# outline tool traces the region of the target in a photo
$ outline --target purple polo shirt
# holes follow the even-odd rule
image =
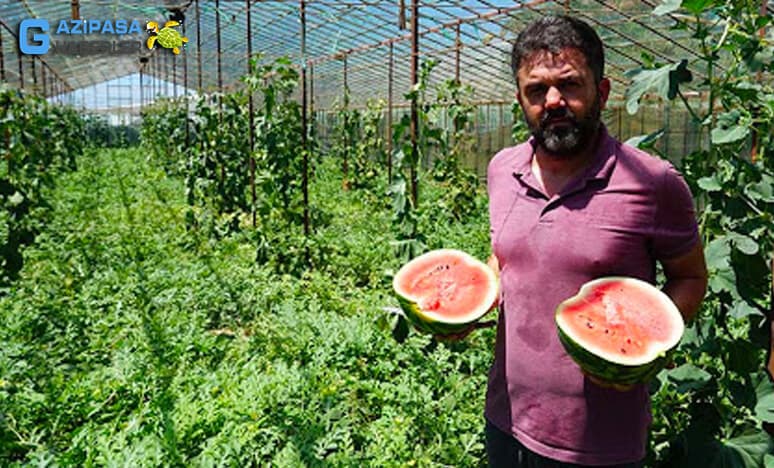
[[[492,424],[515,437],[529,449],[544,456],[564,462],[595,465],[635,462],[644,458],[647,432],[651,419],[647,387],[642,384],[627,392],[599,387],[585,378],[559,342],[553,311],[562,300],[576,294],[582,284],[598,277],[615,275],[628,276],[655,283],[656,261],[676,257],[688,252],[699,239],[691,192],[673,165],[617,141],[603,128],[595,158],[585,171],[551,199],[544,194],[531,169],[534,140],[498,152],[487,168],[492,248],[500,263],[502,292],[494,362],[489,375],[485,415]]]

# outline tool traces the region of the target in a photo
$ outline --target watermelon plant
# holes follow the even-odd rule
[[[762,425],[774,422],[774,390],[764,371],[765,350],[768,345],[764,311],[771,309],[771,299],[767,294],[772,275],[767,266],[774,244],[774,126],[774,89],[771,82],[758,79],[760,73],[773,73],[771,17],[761,13],[754,2],[728,2],[712,1],[664,1],[652,13],[674,19],[674,28],[688,31],[697,44],[698,60],[683,59],[672,63],[656,63],[630,72],[632,83],[626,94],[628,111],[635,112],[644,93],[653,92],[665,99],[679,99],[688,110],[702,133],[704,145],[681,159],[680,168],[698,201],[700,226],[710,276],[709,291],[697,320],[691,324],[675,358],[677,368],[661,373],[653,388],[655,418],[649,463],[673,466],[762,466],[770,462],[774,444]],[[702,92],[703,101],[689,100],[683,91],[690,84]],[[695,76],[705,77],[696,83]]]
[[[83,120],[73,108],[51,105],[42,98],[0,85],[0,145],[0,207],[0,285],[5,285],[15,278],[23,264],[22,252],[25,246],[30,245],[41,231],[49,214],[48,192],[53,186],[57,174],[76,169],[76,158],[83,153],[85,137]]]
[[[332,129],[333,143],[328,153],[341,161],[342,183],[342,188],[347,191],[350,186],[350,161],[357,145],[360,132],[361,118],[359,110],[350,108],[349,99],[350,101],[349,89],[345,87],[343,94],[334,105],[334,124]]]

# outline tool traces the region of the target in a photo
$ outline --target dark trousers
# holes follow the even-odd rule
[[[541,456],[523,446],[520,442],[509,434],[502,431],[487,421],[485,429],[487,458],[490,468],[579,468],[585,466],[561,462]],[[643,464],[640,462],[610,466],[616,468],[642,468]]]

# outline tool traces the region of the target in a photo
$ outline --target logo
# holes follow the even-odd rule
[[[82,40],[74,42],[63,40],[53,41],[49,33],[51,26],[47,20],[39,18],[26,18],[19,23],[19,49],[22,54],[33,55],[43,55],[52,50],[59,53],[70,55],[83,55],[113,53],[136,53],[140,48],[138,41],[126,40],[119,41],[101,40]],[[83,20],[60,20],[54,33],[56,38],[66,38],[74,36],[101,35],[123,36],[134,34],[142,34],[139,20]]]
[[[153,49],[157,43],[164,48],[171,49],[174,54],[179,54],[182,46],[188,42],[188,38],[180,34],[174,27],[181,24],[176,21],[167,21],[161,29],[159,29],[158,23],[154,21],[149,21],[146,26],[146,30],[151,33],[150,37],[146,40],[147,49]]]
[[[42,34],[49,31],[49,25],[46,20],[34,18],[35,19],[25,19],[20,22],[19,29],[19,46],[21,53],[31,55],[41,55],[47,53],[50,47],[50,40],[48,34]],[[32,34],[32,43],[29,42],[29,31],[36,29],[40,31]]]

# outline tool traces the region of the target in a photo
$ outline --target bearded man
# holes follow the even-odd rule
[[[548,16],[535,21],[519,34],[512,51],[512,69],[517,85],[517,98],[532,134],[528,142],[499,151],[488,166],[488,186],[493,267],[497,268],[502,282],[494,361],[489,376],[485,407],[487,451],[490,467],[642,466],[651,414],[647,385],[639,384],[623,390],[584,374],[561,347],[554,322],[554,310],[560,302],[576,293],[582,284],[603,276],[630,276],[655,284],[657,261],[662,266],[666,281],[662,287],[688,321],[697,311],[706,291],[707,273],[691,193],[681,176],[670,163],[628,146],[611,137],[599,119],[610,92],[610,81],[604,75],[603,45],[594,30],[576,18]]]

